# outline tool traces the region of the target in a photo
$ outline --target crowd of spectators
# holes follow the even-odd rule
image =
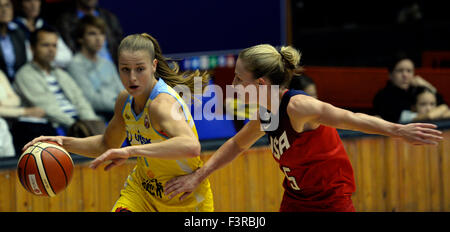
[[[46,2],[42,0],[0,0],[0,157],[20,155],[22,146],[33,138],[42,135],[65,135],[71,126],[79,120],[100,120],[106,122],[113,116],[114,103],[119,92],[123,89],[115,64],[117,47],[122,37],[122,28],[117,17],[112,13],[98,6],[98,0],[75,0],[72,8],[60,12],[56,15],[52,25],[47,22],[41,12],[45,12]]]
[[[123,30],[117,17],[112,13],[98,6],[98,0],[76,0],[73,8],[60,12],[52,25],[45,20],[41,13],[46,5],[43,0],[0,0],[0,157],[20,155],[22,145],[39,135],[65,135],[69,128],[79,120],[98,120],[109,121],[113,115],[116,97],[123,88],[116,67],[118,45],[123,36]],[[377,93],[373,101],[373,113],[387,121],[403,123],[450,118],[450,110],[435,86],[426,81],[426,77],[421,77],[415,74],[415,63],[405,54],[392,55],[392,61],[388,68],[389,76],[386,86]],[[303,90],[312,97],[318,98],[315,84],[311,77],[303,75],[292,78],[290,88]],[[235,121],[236,129],[242,128],[244,121]]]

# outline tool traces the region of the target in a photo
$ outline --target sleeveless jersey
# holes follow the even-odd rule
[[[167,181],[177,176],[188,174],[201,167],[203,163],[200,157],[181,159],[176,160],[168,159],[150,158],[141,156],[137,158],[137,165],[129,176],[126,185],[125,190],[130,184],[135,191],[142,191],[141,195],[143,199],[148,200],[149,211],[213,211],[212,194],[208,180],[203,181],[199,186],[196,191],[187,198],[180,202],[177,196],[170,200],[164,193],[163,187]],[[123,107],[122,115],[126,124],[127,138],[128,142],[132,145],[137,145],[153,143],[157,143],[168,139],[167,135],[154,129],[150,121],[150,112],[148,112],[148,106],[159,94],[164,93],[168,94],[174,97],[181,106],[186,120],[194,133],[198,137],[196,128],[192,117],[188,108],[180,96],[160,78],[152,91],[142,112],[137,116],[132,108],[133,101],[133,97],[129,96]],[[205,209],[205,204],[208,205],[207,209]]]
[[[281,99],[279,111],[270,117],[279,117],[279,125],[277,129],[273,131],[266,131],[274,159],[278,162],[281,170],[285,175],[283,186],[285,190],[285,194],[280,210],[297,211],[316,211],[313,209],[327,208],[333,210],[333,203],[340,199],[349,199],[355,190],[355,183],[351,164],[336,129],[328,126],[321,125],[314,130],[297,133],[292,126],[287,111],[287,106],[292,96],[300,94],[308,95],[302,91],[292,90],[288,90]]]

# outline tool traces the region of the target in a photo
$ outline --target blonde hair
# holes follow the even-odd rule
[[[299,66],[301,54],[298,50],[290,46],[282,46],[279,53],[276,48],[268,44],[261,44],[244,49],[239,53],[239,57],[247,70],[253,74],[255,79],[265,76],[268,77],[273,85],[281,85],[285,87],[288,87],[293,75],[301,75],[303,68]]]
[[[209,80],[210,76],[206,71],[202,73],[198,70],[189,73],[187,72],[179,72],[179,65],[175,62],[171,61],[163,56],[159,44],[155,38],[150,35],[146,33],[141,34],[136,34],[130,35],[124,38],[121,42],[118,48],[118,52],[119,56],[122,51],[129,51],[133,52],[140,51],[148,51],[150,55],[151,60],[156,59],[158,60],[158,62],[155,74],[156,79],[162,78],[169,86],[174,87],[178,85],[185,85],[189,87],[192,92],[194,92],[194,77],[202,77],[202,89],[204,89]],[[168,61],[172,62],[173,68],[170,67]]]

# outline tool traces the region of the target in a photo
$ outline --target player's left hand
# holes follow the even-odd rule
[[[107,171],[113,167],[116,166],[122,165],[130,156],[129,152],[124,148],[120,148],[116,149],[110,149],[92,161],[89,167],[93,169],[95,169],[101,164],[106,161],[110,160],[112,162],[105,166],[104,170]]]
[[[437,145],[439,141],[443,140],[442,132],[436,130],[437,126],[433,124],[425,123],[411,123],[409,124],[403,125],[399,128],[398,132],[401,138],[407,142],[414,145]]]

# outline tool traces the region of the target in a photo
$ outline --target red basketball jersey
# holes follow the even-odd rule
[[[291,97],[300,94],[306,94],[302,91],[290,90],[283,95],[280,104],[280,108],[277,114],[271,116],[271,123],[275,121],[273,117],[278,117],[279,124],[276,130],[272,131],[266,131],[274,159],[278,162],[281,170],[286,175],[283,184],[285,191],[280,211],[354,211],[353,205],[351,201],[351,196],[355,189],[355,183],[351,164],[338,134],[335,128],[321,125],[317,129],[298,133],[292,128],[287,112],[287,106]]]

